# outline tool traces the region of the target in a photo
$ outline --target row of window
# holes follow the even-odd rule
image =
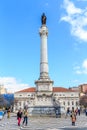
[[[67,95],[63,94],[54,94],[54,96],[64,96],[69,97]],[[71,96],[76,96],[74,94],[70,94],[72,95],[68,95]]]
[[[30,97],[34,97],[36,95],[30,95],[32,94],[26,96]],[[24,98],[24,95],[19,95],[21,98],[23,96]]]
[[[74,102],[75,101],[69,102],[70,101],[67,102],[63,101],[63,105],[69,105],[67,106],[74,105],[78,106],[79,104],[79,102],[78,101]]]
[[[63,96],[66,97],[64,96],[69,97],[67,95],[63,94],[54,94],[54,96]],[[33,94],[34,95],[31,94],[26,95],[29,97],[30,96],[36,96]],[[68,95],[72,97],[72,96],[76,96],[74,94],[70,94],[72,95]],[[21,95],[18,96],[25,96],[23,95],[19,94]]]
[[[39,98],[36,100],[41,101],[50,101],[52,99],[50,98]]]
[[[69,102],[70,101],[66,102],[64,101],[60,103],[62,104],[60,105],[64,105],[65,106],[66,105],[68,106],[73,105],[71,106],[75,105],[78,106],[79,104],[79,102],[78,101],[74,102],[75,101]],[[38,101],[47,101],[47,99],[43,100],[38,98]],[[29,102],[28,100],[27,103],[28,104],[32,103],[32,101]],[[22,102],[17,103],[21,106]],[[23,105],[25,106],[26,104],[24,101]]]

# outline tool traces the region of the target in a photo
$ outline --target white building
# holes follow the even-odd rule
[[[38,98],[36,94],[36,88],[34,87],[30,88],[29,88],[16,92],[15,95],[15,110],[17,110],[21,108],[24,109],[25,106],[30,107],[34,107],[35,105],[35,104],[39,103],[38,105],[44,104],[43,103],[43,101],[45,105],[49,106],[49,96],[44,95],[44,94]],[[71,90],[66,88],[58,87],[53,87],[52,94],[53,94],[52,99],[53,101],[53,99],[57,100],[62,108],[64,108],[65,112],[66,111],[68,107],[72,110],[72,106],[73,107],[76,109],[79,105],[79,95],[78,91]]]
[[[79,93],[77,91],[64,88],[60,87],[54,87],[53,85],[54,81],[51,80],[49,76],[48,58],[47,47],[48,27],[47,29],[46,22],[46,17],[44,13],[43,14],[41,19],[42,21],[42,26],[40,28],[39,32],[41,41],[40,52],[40,75],[39,79],[35,81],[35,83],[36,87],[28,88],[15,93],[14,95],[15,99],[15,104],[14,108],[15,110],[21,108],[19,107],[24,108],[26,106],[28,107],[31,114],[34,112],[35,113],[39,113],[41,110],[41,113],[45,113],[46,112],[51,111],[51,113],[53,113],[55,108],[61,107],[61,111],[63,111],[67,109],[68,106],[71,110],[73,106],[75,109],[78,106],[79,102]]]

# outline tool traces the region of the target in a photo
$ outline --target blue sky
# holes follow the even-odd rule
[[[53,79],[54,81],[54,86],[58,87],[59,86],[69,88],[67,87],[77,86],[84,83],[87,83],[87,0],[36,0],[38,1],[32,0],[33,1],[25,0],[3,0],[5,1],[0,1],[0,83],[4,85],[7,90],[12,92],[23,89],[29,87],[35,87],[35,86],[34,82],[39,78],[40,72],[40,42],[39,29],[41,26],[41,16],[43,12],[46,14],[47,18],[47,25],[49,33],[48,36],[48,53],[49,75],[52,81]]]

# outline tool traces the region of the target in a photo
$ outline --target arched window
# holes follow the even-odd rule
[[[77,102],[76,100],[76,106],[80,105],[79,104],[78,100]]]
[[[65,105],[65,101],[63,101],[63,105]]]
[[[74,102],[72,100],[72,105],[74,105]]]
[[[21,102],[19,102],[19,106],[21,106]]]
[[[69,107],[70,103],[68,100],[68,105]]]

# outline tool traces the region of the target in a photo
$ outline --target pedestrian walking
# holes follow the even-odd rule
[[[75,126],[76,118],[76,114],[73,110],[71,113],[71,117],[72,125]]]
[[[28,121],[28,113],[27,108],[25,111],[24,109],[23,117],[24,115],[23,122],[23,126],[25,124],[27,127]]]
[[[78,113],[80,117],[80,109],[78,109]]]
[[[10,108],[8,108],[7,113],[7,118],[10,118]]]
[[[75,111],[77,117],[78,111],[78,106]]]
[[[22,117],[22,113],[21,108],[17,113],[18,126],[20,126],[21,121]]]
[[[70,110],[68,106],[65,117],[66,119],[69,115],[70,117]]]

